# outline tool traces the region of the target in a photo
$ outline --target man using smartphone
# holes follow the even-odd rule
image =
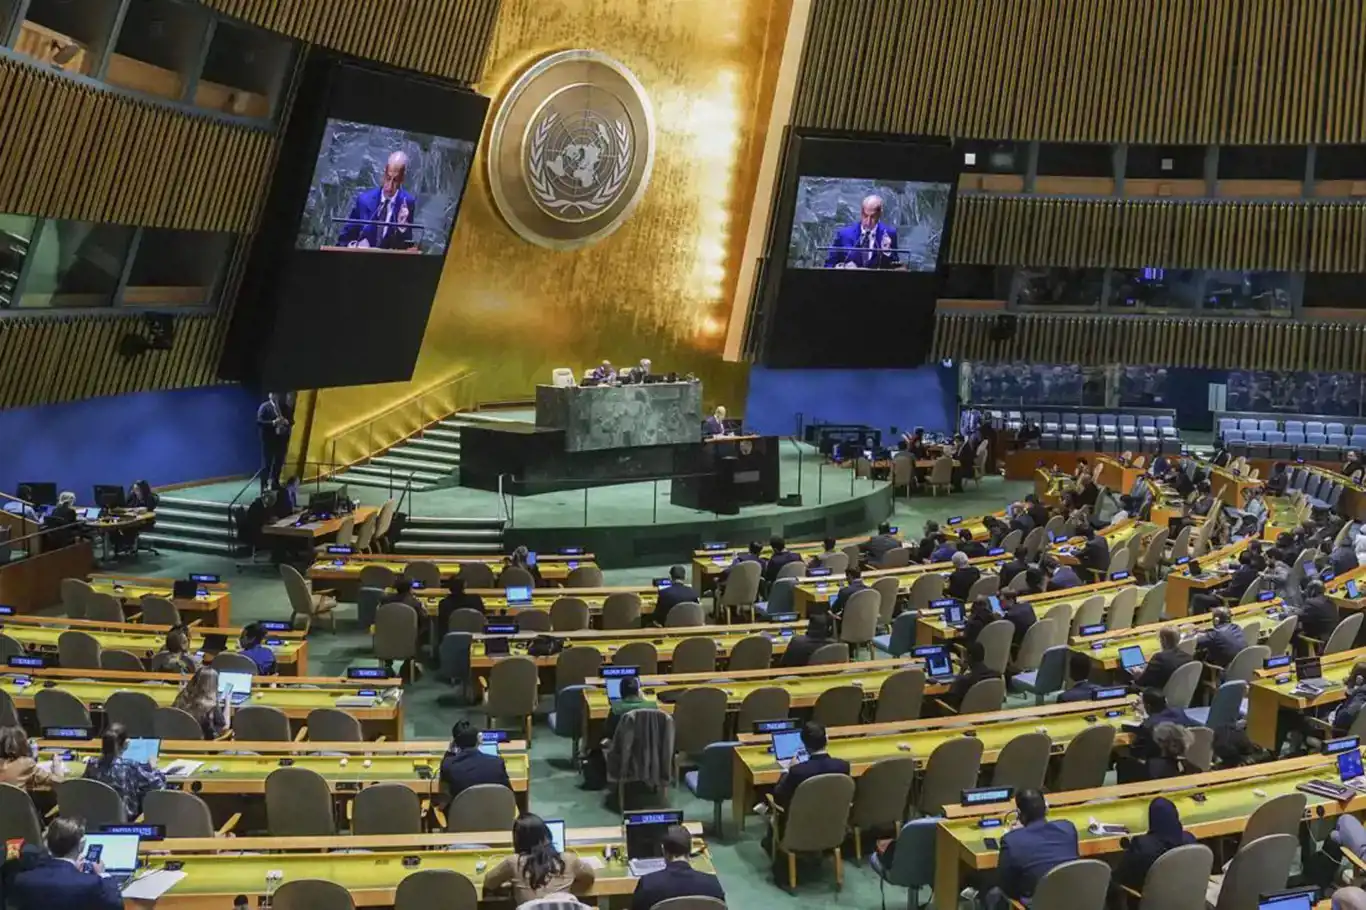
[[[103,877],[103,865],[99,862],[87,863],[85,859],[85,827],[81,821],[59,816],[49,824],[44,837],[49,855],[37,860],[34,865],[16,874],[7,895],[11,905],[19,910],[121,910],[123,903],[118,886],[114,881]]]

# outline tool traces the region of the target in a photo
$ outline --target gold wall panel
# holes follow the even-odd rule
[[[469,84],[479,81],[501,0],[201,0],[206,6],[266,29],[364,58]]]
[[[793,120],[803,126],[989,138],[1154,143],[1341,143],[1366,141],[1366,4],[1352,0],[858,0],[815,0]]]
[[[119,223],[170,228],[244,233],[250,230],[268,175],[275,142],[270,132],[215,121],[76,82],[69,77],[6,58],[0,61],[0,211],[86,221]]]
[[[948,259],[960,264],[1138,268],[1149,266],[1249,270],[1366,272],[1366,202],[1245,202],[1189,200],[1055,199],[1026,196],[959,195]]]
[[[1117,363],[1232,369],[1300,370],[1360,372],[1366,360],[1366,325],[1359,324],[1254,320],[1208,320],[1154,317],[1017,314],[1015,336],[1008,342],[993,342],[989,336],[996,313],[966,313],[940,310],[936,316],[936,330],[931,359],[951,357],[964,360],[1069,363],[1100,366]]]
[[[549,52],[579,47],[601,51],[625,64],[642,82],[657,116],[657,149],[651,183],[633,216],[610,236],[587,248],[561,253],[520,240],[496,213],[487,182],[486,137],[476,157],[412,382],[321,391],[312,439],[323,440],[339,428],[384,410],[419,389],[466,370],[475,372],[478,401],[525,398],[560,365],[580,370],[604,358],[624,364],[649,355],[658,370],[694,371],[703,381],[709,402],[742,403],[747,367],[720,359],[763,138],[789,10],[789,3],[764,0],[692,0],[682,3],[605,0],[504,0],[480,91],[495,100],[490,119],[505,89],[526,67]]]

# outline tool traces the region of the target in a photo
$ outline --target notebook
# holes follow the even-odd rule
[[[639,668],[635,666],[610,666],[602,667],[599,671],[605,682],[606,691],[610,701],[615,701],[621,699],[621,682],[623,678],[639,676]]]
[[[1259,899],[1258,910],[1312,910],[1317,892],[1317,888],[1312,887],[1262,894]]]
[[[925,662],[926,674],[928,678],[934,680],[947,678],[953,674],[951,659],[946,648],[939,646],[936,650],[923,655]]]

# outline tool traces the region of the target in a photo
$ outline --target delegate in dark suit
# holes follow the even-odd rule
[[[868,587],[861,579],[856,578],[849,581],[844,587],[840,589],[833,604],[831,606],[831,611],[836,614],[842,614],[849,601],[855,593]]]
[[[786,809],[799,785],[806,780],[821,774],[832,773],[850,775],[850,766],[847,761],[833,757],[823,752],[811,756],[805,761],[792,765],[776,784],[773,792],[774,800],[781,808]]]
[[[868,540],[859,548],[866,554],[869,564],[878,566],[886,553],[901,546],[901,541],[887,533],[880,533]]]
[[[1031,604],[1021,601],[1015,601],[1005,610],[1004,618],[1010,621],[1015,627],[1013,638],[1013,644],[1017,646],[1021,644],[1027,631],[1038,621],[1037,616]]]
[[[946,596],[963,600],[967,599],[973,584],[979,580],[982,572],[974,566],[962,566],[953,570],[948,578],[945,590]]]
[[[1135,680],[1135,685],[1141,688],[1163,689],[1170,679],[1175,670],[1194,659],[1181,648],[1172,648],[1158,651],[1150,657],[1140,676]]]
[[[1097,536],[1087,542],[1079,557],[1080,567],[1089,571],[1093,582],[1103,580],[1110,561],[1110,555],[1109,548],[1104,538]]]
[[[771,584],[777,577],[780,570],[785,566],[794,562],[802,562],[801,555],[790,550],[783,550],[772,555],[769,559],[762,576]]]
[[[415,197],[400,187],[387,201],[383,197],[381,187],[376,187],[358,194],[348,218],[353,220],[344,224],[338,236],[338,246],[350,246],[364,240],[369,247],[385,249],[408,249],[415,245],[411,226],[416,208]],[[357,221],[384,221],[384,225],[355,223]]]
[[[702,896],[724,901],[725,895],[717,876],[694,869],[684,860],[669,861],[663,870],[650,873],[639,879],[631,900],[631,910],[649,910],[665,900],[680,897]]]
[[[453,799],[463,790],[479,784],[497,784],[511,788],[511,784],[503,758],[485,754],[474,748],[449,752],[443,757],[439,775]]]
[[[998,869],[1000,889],[1009,897],[1018,900],[1032,896],[1041,878],[1052,868],[1079,857],[1078,835],[1073,823],[1065,820],[1054,821],[1040,820],[1009,832],[1002,837]]]
[[[703,428],[703,437],[709,437],[723,435],[725,432],[725,427],[722,420],[714,416],[710,416],[704,421]]]
[[[664,626],[669,611],[678,604],[689,602],[701,602],[698,593],[690,586],[682,582],[675,581],[660,591],[654,611],[650,618],[651,622],[660,626]]]
[[[1200,635],[1197,640],[1197,654],[1203,654],[1204,661],[1222,667],[1227,667],[1234,657],[1248,645],[1242,628],[1231,622],[1227,622]]]
[[[1298,629],[1302,635],[1325,642],[1333,632],[1339,621],[1338,609],[1334,602],[1323,593],[1307,598],[1298,611],[1299,620]]]
[[[19,910],[121,910],[123,902],[118,886],[111,880],[90,872],[83,872],[66,860],[44,855],[33,867],[18,873],[11,882],[6,896],[11,905]]]
[[[867,231],[858,223],[847,225],[836,231],[825,264],[826,269],[851,265],[858,268],[881,269],[896,268],[900,263],[899,254],[893,250],[898,246],[896,229],[879,222]]]

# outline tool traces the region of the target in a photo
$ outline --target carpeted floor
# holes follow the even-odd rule
[[[773,886],[761,840],[762,820],[751,817],[742,835],[732,829],[730,804],[724,805],[725,837],[718,840],[710,829],[713,805],[696,799],[685,788],[671,792],[672,806],[685,809],[688,820],[705,820],[708,826],[708,841],[731,907],[817,908],[833,904],[870,909],[881,906],[878,878],[865,863],[846,862],[844,889],[835,893],[833,867],[829,861],[807,874],[793,897]],[[571,827],[619,824],[620,816],[604,807],[603,793],[581,791],[577,774],[567,769],[571,741],[558,738],[541,722],[533,737],[530,802],[531,810],[547,818],[564,818]],[[159,556],[144,555],[137,564],[120,569],[143,575],[181,576],[190,571],[217,572],[233,587],[233,625],[239,626],[253,619],[288,617],[289,609],[281,581],[264,570],[238,572],[231,560],[168,551]],[[942,520],[949,514],[971,516],[995,510],[1028,492],[1028,485],[991,478],[975,489],[948,497],[918,497],[909,503],[899,500],[893,520],[909,533],[918,531],[927,519]],[[453,723],[472,713],[458,701],[455,691],[428,674],[405,692],[408,738],[446,737]],[[310,636],[310,674],[341,673],[350,664],[369,660],[370,640],[356,625],[352,606],[342,605],[336,634],[321,630]],[[667,570],[667,565],[607,571],[607,584],[647,583]],[[891,906],[902,906],[907,899],[904,889],[890,888],[886,899]]]

